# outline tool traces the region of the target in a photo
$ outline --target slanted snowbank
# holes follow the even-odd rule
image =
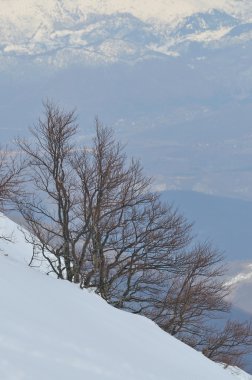
[[[165,333],[152,322],[145,318],[114,309],[96,295],[81,290],[73,284],[55,279],[26,266],[31,250],[14,224],[5,218],[0,218],[0,231],[10,232],[14,228],[16,244],[0,243],[8,257],[2,252],[0,256],[0,376],[0,380],[59,380],[70,379],[81,380],[85,379],[94,380],[168,380],[232,380],[237,379],[248,380],[245,373],[233,374],[207,359],[202,355]]]

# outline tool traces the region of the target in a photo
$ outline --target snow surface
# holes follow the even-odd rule
[[[0,319],[0,380],[42,380],[49,379],[129,380],[235,380],[252,380],[251,376],[235,368],[226,370],[164,332],[148,319],[114,309],[98,296],[80,289],[73,284],[55,279],[29,267],[25,264],[32,252],[15,224],[6,218],[0,217],[0,234],[14,232],[15,244],[1,242],[2,251],[0,255],[0,300],[1,304]]]

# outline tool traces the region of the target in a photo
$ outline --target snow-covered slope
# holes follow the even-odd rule
[[[222,380],[250,380],[250,376],[237,369],[226,370],[205,358],[202,354],[197,352],[168,335],[147,319],[114,309],[96,295],[81,290],[72,284],[54,279],[25,265],[23,261],[32,252],[17,230],[16,225],[5,218],[0,218],[0,232],[10,232],[14,230],[16,242],[12,246],[6,243],[0,257],[0,297],[1,301],[0,324],[0,380],[84,379],[135,380],[211,380],[215,379]]]

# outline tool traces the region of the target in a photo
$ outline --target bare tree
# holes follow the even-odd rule
[[[220,327],[228,317],[231,305],[227,300],[227,296],[231,290],[229,286],[227,286],[223,276],[226,269],[223,265],[223,257],[208,244],[200,244],[184,256],[184,265],[185,271],[175,272],[167,276],[167,281],[163,283],[163,292],[157,294],[154,301],[148,305],[149,307],[145,310],[143,314],[155,321],[162,329],[199,351],[203,352],[205,356],[214,361],[222,363],[226,365],[238,366],[246,368],[244,360],[245,356],[252,352],[252,325],[250,321],[241,322],[228,320],[222,329]],[[168,289],[165,294],[164,289]]]
[[[51,267],[51,270],[60,278],[65,278],[71,282],[73,279],[73,263],[76,256],[75,247],[79,239],[80,232],[77,228],[78,220],[75,211],[80,200],[76,198],[76,189],[78,185],[72,173],[72,168],[70,162],[74,148],[72,143],[72,139],[75,135],[76,129],[74,112],[64,112],[48,102],[45,106],[45,120],[39,120],[38,125],[31,130],[33,141],[33,145],[26,141],[19,141],[19,146],[26,158],[28,164],[27,167],[26,180],[32,190],[17,200],[17,206],[26,223],[26,225],[31,234],[31,240],[34,244],[34,236],[37,240],[36,245]]]
[[[58,278],[77,283],[83,288],[92,288],[111,304],[118,308],[144,315],[154,320],[161,328],[198,349],[207,349],[212,358],[217,357],[217,350],[208,338],[210,319],[219,318],[221,314],[228,312],[229,306],[225,299],[229,290],[223,282],[223,271],[222,256],[208,244],[193,245],[191,227],[184,217],[171,207],[162,203],[158,195],[151,191],[151,180],[143,174],[143,169],[138,161],[128,160],[121,145],[115,139],[112,131],[104,127],[96,120],[95,135],[90,146],[82,146],[77,143],[78,126],[74,112],[67,112],[51,103],[46,103],[43,118],[31,129],[32,142],[19,140],[19,146],[26,158],[27,163],[26,180],[29,184],[30,191],[17,198],[17,206],[25,220],[30,235],[25,235],[48,264],[51,270]],[[236,324],[230,324],[223,333],[226,337],[230,329],[236,337]]]
[[[6,148],[0,148],[0,212],[3,212],[10,208],[13,201],[17,194],[20,194],[21,188],[20,189],[21,179],[21,174],[23,167],[23,161],[21,165],[21,160],[17,159],[17,155],[11,151]],[[11,241],[11,236],[7,236],[1,234],[0,239]]]
[[[19,160],[17,160],[15,151],[14,153],[6,148],[0,148],[0,207],[2,211],[7,203],[12,200],[15,195],[19,193],[21,180],[20,176],[23,166],[21,165]]]
[[[33,142],[19,141],[19,145],[27,158],[28,163],[27,179],[30,183],[31,193],[18,200],[18,206],[32,235],[36,237],[47,260],[58,277],[79,283],[84,287],[95,287],[102,296],[117,305],[123,305],[132,290],[132,284],[140,283],[140,278],[144,279],[148,288],[150,272],[146,275],[143,271],[148,262],[149,269],[156,269],[155,276],[166,268],[175,266],[175,253],[185,247],[190,240],[190,226],[181,215],[160,203],[158,196],[149,190],[150,180],[144,176],[139,162],[133,160],[127,164],[127,160],[120,144],[115,141],[111,130],[105,128],[96,120],[95,138],[91,147],[81,147],[75,144],[76,130],[75,117],[73,112],[65,112],[52,104],[48,103],[45,106],[45,116],[32,130]],[[135,286],[134,292],[140,293],[140,288]],[[123,290],[122,283],[128,288]]]
[[[225,284],[223,278],[224,271],[223,260],[220,254],[208,244],[199,244],[188,253],[184,255],[184,272],[177,272],[167,277],[166,287],[167,292],[160,297],[153,305],[150,315],[153,320],[163,329],[188,344],[192,345],[192,341],[197,341],[197,337],[201,338],[205,331],[206,324],[209,319],[219,318],[221,314],[229,311],[230,306],[226,299],[230,290]]]
[[[226,324],[222,330],[217,330],[213,328],[210,328],[205,335],[201,342],[198,343],[198,348],[201,348],[203,354],[212,360],[226,364],[226,366],[230,365],[235,366],[244,367],[244,358],[247,354],[252,352],[252,322],[248,321],[244,322],[232,321],[228,320]]]

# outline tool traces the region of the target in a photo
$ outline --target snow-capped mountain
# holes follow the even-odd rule
[[[252,16],[252,8],[247,0],[219,1],[185,1],[161,0],[154,2],[147,0],[143,6],[140,1],[103,1],[77,0],[73,2],[68,0],[26,1],[10,0],[0,0],[0,61],[2,66],[15,57],[27,57],[34,62],[50,64],[57,66],[66,66],[72,63],[92,63],[133,62],[144,59],[163,56],[176,56],[181,53],[181,44],[196,41],[205,44],[235,35],[241,29],[243,36],[250,34],[249,21]]]
[[[247,19],[252,16],[250,0],[201,0],[200,2],[196,0],[157,0],[154,4],[152,0],[146,0],[143,5],[142,1],[128,0],[77,0],[73,1],[69,0],[25,0],[21,2],[18,0],[1,0],[1,11],[2,17],[10,21],[14,24],[27,25],[29,20],[30,27],[41,23],[41,16],[59,21],[63,17],[67,20],[81,19],[89,13],[94,13],[108,15],[115,13],[129,13],[142,20],[146,21],[151,19],[161,22],[169,22],[185,16],[189,16],[195,13],[208,11],[214,8],[224,11],[237,16],[243,19]],[[29,16],[32,19],[28,20]]]
[[[27,126],[36,121],[41,113],[41,100],[49,97],[69,109],[76,107],[81,117],[80,124],[91,126],[95,115],[119,132],[119,139],[129,143],[129,154],[141,158],[148,173],[156,177],[159,188],[191,190],[252,200],[252,172],[248,164],[252,158],[251,112],[252,86],[252,9],[251,0],[159,0],[155,1],[115,0],[100,1],[96,0],[0,0],[0,80],[1,136],[3,143],[16,136],[26,134]]]

